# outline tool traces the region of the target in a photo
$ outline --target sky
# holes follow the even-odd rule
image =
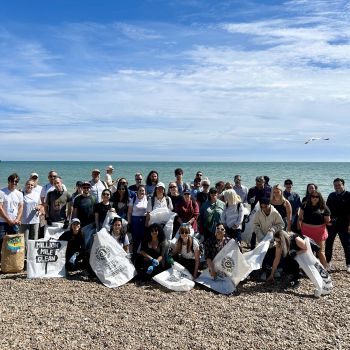
[[[1,2],[0,17],[0,160],[206,161],[350,161],[350,2],[334,0],[247,1],[225,0],[83,0],[7,0]],[[304,144],[311,137],[330,138]]]

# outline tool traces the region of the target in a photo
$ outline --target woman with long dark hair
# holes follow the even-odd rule
[[[129,240],[127,235],[123,227],[122,222],[122,218],[118,217],[115,217],[112,222],[111,225],[110,233],[111,235],[122,248],[128,253],[129,251]]]
[[[152,196],[154,192],[156,186],[159,181],[159,175],[157,171],[155,170],[151,170],[148,175],[146,179],[146,193],[148,197]]]
[[[162,228],[159,224],[151,224],[146,231],[143,241],[142,241],[139,255],[137,257],[136,264],[136,268],[139,274],[142,279],[148,279],[162,271],[166,266],[166,257],[168,253],[168,244],[164,232]]]
[[[330,222],[330,210],[326,205],[324,200],[320,192],[316,190],[314,190],[300,208],[298,224],[302,234],[312,239],[319,245],[320,249],[317,254],[320,261],[324,268],[327,268],[327,264],[326,259],[324,253],[325,241],[328,237],[328,233],[326,225]]]
[[[127,187],[128,186],[123,183],[118,182],[117,188],[116,192],[113,193],[111,200],[113,203],[113,207],[118,215],[119,216],[125,219],[127,219],[128,206],[129,202],[129,192]]]

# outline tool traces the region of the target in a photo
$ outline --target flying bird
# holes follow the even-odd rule
[[[320,140],[330,140],[330,138],[313,137],[312,137],[306,141],[305,140],[305,144],[307,144],[313,141]]]

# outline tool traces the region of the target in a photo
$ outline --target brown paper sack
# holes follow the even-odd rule
[[[1,254],[1,269],[3,273],[15,273],[23,271],[24,265],[25,249],[24,234],[15,234],[13,235],[4,235],[3,242]]]

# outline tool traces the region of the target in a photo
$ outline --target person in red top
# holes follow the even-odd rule
[[[198,232],[197,223],[197,219],[199,215],[199,207],[196,201],[192,200],[191,193],[190,189],[186,189],[183,194],[183,199],[178,201],[175,207],[175,211],[178,215],[176,218],[178,225],[174,227],[174,232],[176,232],[178,228],[181,224],[186,223],[191,224],[194,230],[194,232]]]

